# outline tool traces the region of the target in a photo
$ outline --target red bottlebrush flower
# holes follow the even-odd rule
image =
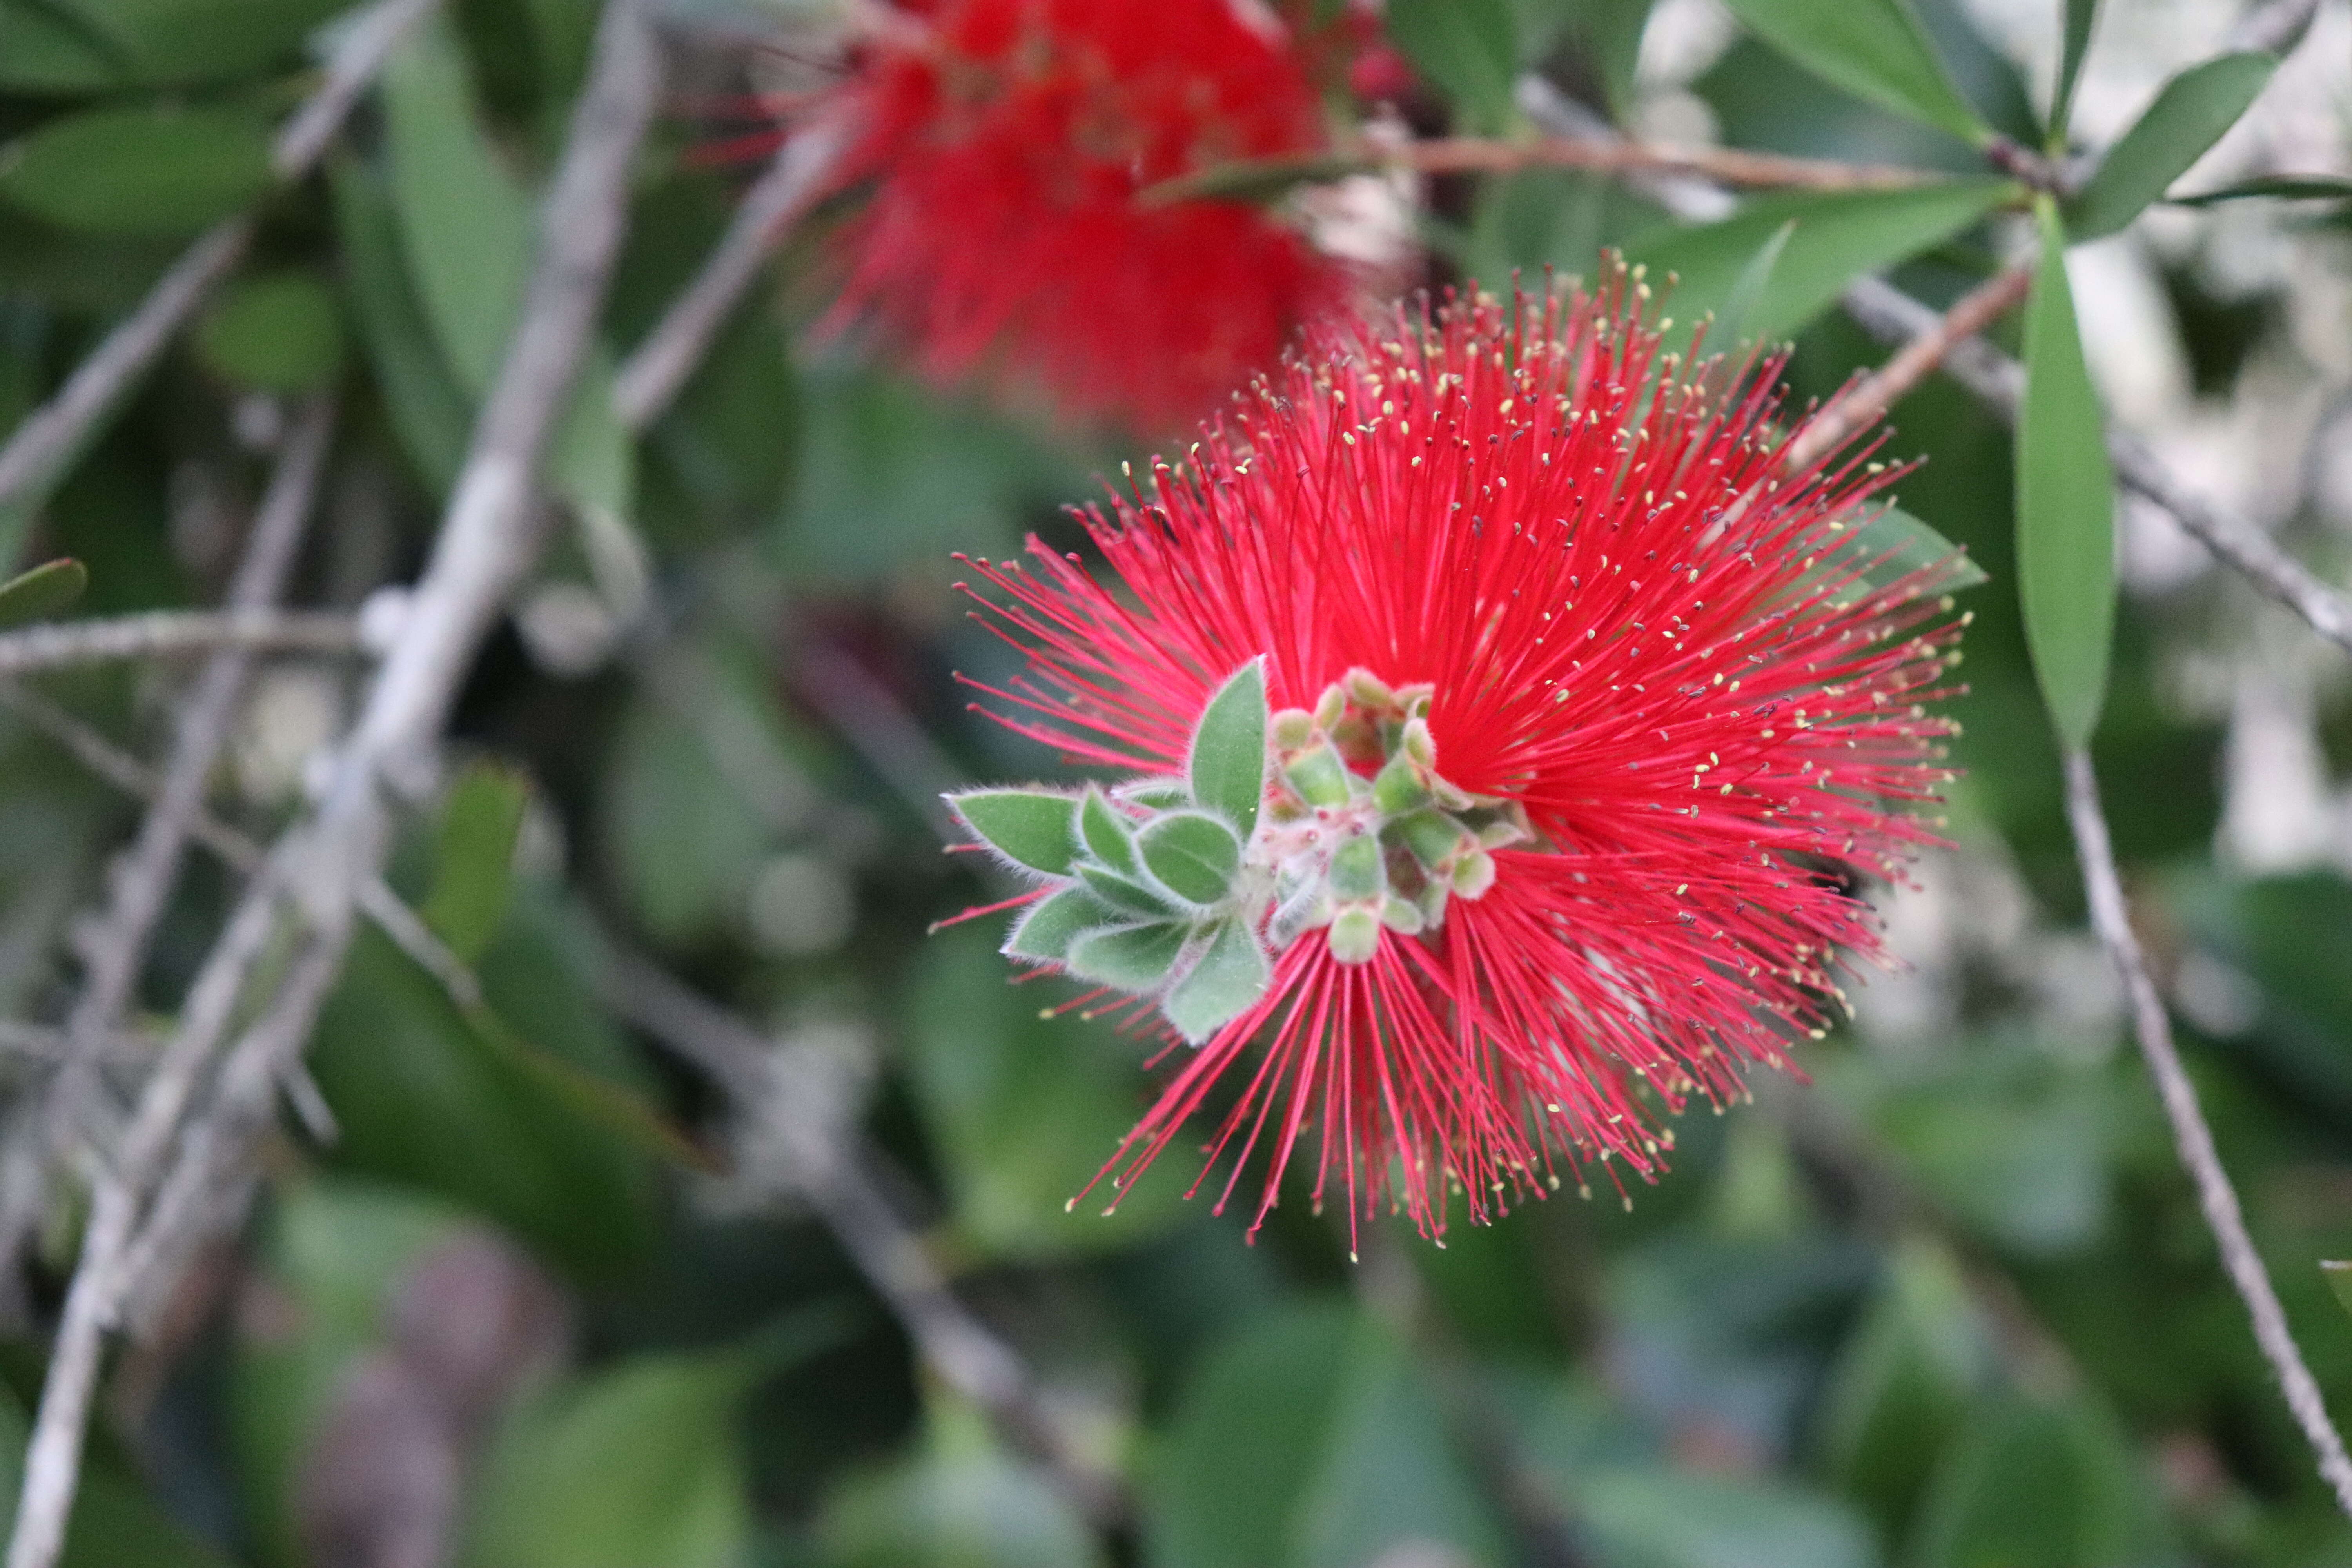
[[[992,622],[1030,658],[1027,676],[994,696],[1004,722],[1080,762],[1145,776],[1081,798],[991,791],[958,801],[976,834],[1047,881],[1006,950],[1152,999],[1198,1047],[1104,1171],[1122,1193],[1221,1086],[1233,1094],[1209,1165],[1271,1146],[1260,1222],[1290,1159],[1311,1159],[1318,1207],[1338,1178],[1353,1220],[1383,1196],[1439,1236],[1455,1187],[1475,1224],[1598,1162],[1650,1178],[1673,1142],[1661,1115],[1738,1096],[1748,1065],[1786,1066],[1790,1041],[1821,1031],[1839,966],[1879,952],[1854,872],[1897,877],[1905,847],[1930,837],[1906,807],[1936,798],[1948,722],[1926,714],[1958,626],[1942,617],[1962,563],[1921,527],[1872,500],[1891,476],[1853,453],[1792,470],[1775,426],[1777,369],[1678,360],[1625,296],[1648,292],[1621,271],[1601,296],[1455,303],[1381,331],[1330,327],[1149,488],[1084,514],[1109,576],[1031,542],[1035,571],[982,563]],[[1264,771],[1230,773],[1255,744]]]
[[[869,319],[933,381],[953,383],[977,371],[1040,389],[1066,413],[1172,430],[1189,426],[1275,360],[1299,323],[1347,302],[1349,269],[1264,207],[1230,200],[1138,201],[1147,186],[1240,158],[1311,156],[1328,145],[1314,70],[1326,49],[1304,45],[1268,9],[1225,0],[933,0],[870,42],[837,96],[863,129],[842,168],[846,181],[872,180],[872,197],[844,236],[847,279],[832,325]]]

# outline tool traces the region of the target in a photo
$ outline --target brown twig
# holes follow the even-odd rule
[[[100,419],[115,406],[218,283],[236,266],[251,242],[255,222],[249,215],[225,219],[194,242],[160,279],[139,307],[104,339],[48,402],[26,418],[0,448],[0,507],[19,500],[53,479],[83,446]],[[272,149],[271,172],[281,184],[299,179],[314,166],[363,89],[403,35],[436,0],[378,0],[349,26],[318,89],[279,131]]]
[[[987,1413],[1009,1441],[1041,1462],[1071,1501],[1100,1527],[1116,1531],[1132,1525],[1135,1506],[1123,1480],[1076,1448],[1045,1404],[1033,1373],[1018,1354],[955,1296],[936,1262],[871,1173],[838,1090],[819,1064],[801,1061],[734,1016],[703,998],[646,960],[610,948],[596,973],[608,1005],[665,1047],[710,1077],[746,1121],[772,1137],[784,1156],[792,1194],[813,1209],[899,1321],[924,1363],[941,1382]]]
[[[2097,779],[2088,753],[2074,749],[2065,757],[2067,809],[2096,931],[2123,984],[2137,1045],[2158,1090],[2183,1164],[2195,1184],[2204,1216],[2216,1239],[2226,1272],[2249,1311],[2256,1342],[2281,1385],[2286,1403],[2315,1454],[2319,1471],[2345,1514],[2352,1517],[2352,1460],[2326,1410],[2323,1395],[2300,1352],[2262,1259],[2247,1230],[2242,1212],[2175,1044],[2168,1015],[2132,927],[2099,796]]]
[[[1913,337],[1880,368],[1853,383],[1803,425],[1788,444],[1786,461],[1799,470],[1840,447],[1856,432],[1873,424],[1891,406],[1937,370],[1956,343],[1977,335],[2023,301],[2032,286],[2032,269],[2014,267],[2003,270],[1958,300],[1927,330]]]

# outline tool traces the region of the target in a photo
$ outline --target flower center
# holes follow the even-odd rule
[[[1293,709],[1273,713],[1266,730],[1268,790],[1260,826],[1247,848],[1245,862],[1267,874],[1274,908],[1265,929],[1268,946],[1280,952],[1309,931],[1321,929],[1333,958],[1349,964],[1370,961],[1383,926],[1406,936],[1442,927],[1450,899],[1480,899],[1496,880],[1495,849],[1535,838],[1525,812],[1516,800],[1474,795],[1447,781],[1437,770],[1437,749],[1427,719],[1434,688],[1425,683],[1394,688],[1360,667],[1326,689],[1313,710]]]

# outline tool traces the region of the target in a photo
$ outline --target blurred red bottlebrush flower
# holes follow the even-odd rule
[[[1225,0],[908,0],[866,44],[835,98],[863,129],[842,165],[844,182],[872,181],[871,197],[844,235],[845,287],[829,325],[870,321],[931,380],[952,384],[977,371],[1040,389],[1066,414],[1171,431],[1187,426],[1275,360],[1299,322],[1347,303],[1349,271],[1265,207],[1234,200],[1138,201],[1151,184],[1240,158],[1313,155],[1328,145],[1317,78],[1346,68],[1339,31],[1303,39],[1264,5]]]
[[[1080,762],[1145,775],[1105,792],[976,791],[955,803],[977,837],[1042,880],[1006,952],[1147,999],[1197,1048],[1103,1172],[1123,1193],[1222,1082],[1238,1092],[1209,1153],[1234,1158],[1220,1208],[1261,1137],[1272,1146],[1258,1221],[1303,1143],[1319,1208],[1338,1174],[1353,1221],[1383,1197],[1441,1237],[1454,1188],[1476,1224],[1599,1162],[1650,1180],[1673,1141],[1659,1121],[1697,1095],[1721,1107],[1843,998],[1831,971],[1879,948],[1854,873],[1898,877],[1904,847],[1932,837],[1905,808],[1937,797],[1948,722],[1926,714],[1958,631],[1939,592],[1966,568],[1920,525],[1871,500],[1891,476],[1853,452],[1792,471],[1773,426],[1778,365],[1687,364],[1665,350],[1621,269],[1600,295],[1459,302],[1379,331],[1328,326],[1174,468],[1156,463],[1150,487],[1083,516],[1118,584],[1032,542],[1036,571],[982,563],[987,619],[1028,656],[1028,675],[992,695],[1004,722]]]

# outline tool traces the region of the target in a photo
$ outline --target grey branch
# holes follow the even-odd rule
[[[99,1179],[31,1439],[7,1568],[53,1568],[63,1542],[104,1334],[120,1311],[122,1264],[154,1193],[171,1186],[174,1156],[215,1165],[214,1138],[182,1138],[183,1124],[259,959],[283,928],[282,896],[298,894],[310,928],[279,990],[261,1007],[218,1072],[208,1126],[249,1130],[304,1042],[347,943],[351,912],[379,871],[390,829],[384,784],[425,773],[458,682],[538,551],[532,479],[588,350],[625,221],[628,171],[658,94],[659,49],[639,0],[609,0],[600,20],[592,66],[541,218],[540,248],[523,308],[402,631],[342,751],[317,816],[290,829],[256,877],[204,965],[111,1166]]]
[[[853,1128],[814,1065],[800,1064],[763,1035],[641,958],[608,951],[597,971],[609,1005],[651,1037],[712,1079],[743,1117],[773,1136],[785,1155],[794,1195],[814,1210],[901,1322],[924,1363],[942,1382],[988,1413],[1008,1440],[1043,1463],[1067,1498],[1100,1526],[1116,1529],[1133,1521],[1133,1503],[1122,1480],[1077,1450],[1045,1405],[1028,1365],[957,1298],[922,1243],[875,1178]]]
[[[226,653],[242,660],[245,655],[268,652],[347,655],[362,650],[356,621],[346,614],[320,612],[284,612],[262,606],[215,611],[163,611],[99,619],[42,625],[0,635],[0,679],[93,662],[184,656],[194,653]]]
[[[109,333],[48,403],[26,418],[0,450],[0,507],[19,500],[47,483],[80,450],[98,424],[131,387],[212,290],[240,261],[254,235],[250,215],[224,219],[194,243],[154,286],[137,309]],[[282,128],[273,143],[271,170],[281,184],[300,178],[314,166],[358,98],[404,32],[436,4],[436,0],[379,0],[349,25],[317,90]]]
[[[2196,1186],[2205,1218],[2216,1238],[2226,1271],[2249,1310],[2257,1344],[2280,1383],[2288,1405],[2316,1456],[2318,1468],[2344,1512],[2352,1516],[2352,1461],[2326,1410],[2322,1394],[2298,1348],[2266,1269],[2248,1232],[2241,1207],[2173,1039],[2168,1018],[2130,923],[2091,760],[2084,751],[2070,751],[2065,760],[2067,808],[2096,931],[2121,979],[2138,1046],[2158,1088],[2181,1160]]]
[[[622,366],[614,384],[613,400],[623,426],[635,433],[650,427],[669,408],[708,352],[711,341],[794,223],[823,195],[854,130],[849,122],[835,118],[808,126],[788,139],[740,202],[726,233],[699,272]]]
[[[2171,515],[2182,528],[2260,591],[2305,620],[2321,635],[2352,653],[2352,604],[2280,548],[2258,525],[2184,487],[2137,438],[2110,424],[2106,441],[2119,480]],[[1866,330],[1885,342],[1907,346],[1929,337],[1946,339],[1941,314],[1881,279],[1864,277],[1851,283],[1840,297],[1843,307]],[[1979,335],[1941,342],[1940,365],[2001,417],[2014,423],[2023,395],[2023,369],[2017,362]],[[1519,104],[1540,127],[1556,134],[1614,139],[1614,128],[1538,78],[1528,77],[1518,84]],[[1676,216],[1694,221],[1710,221],[1729,212],[1732,199],[1718,187],[1685,177],[1660,177],[1641,181],[1642,188]]]
[[[78,943],[84,967],[82,990],[68,1017],[68,1053],[56,1079],[29,1103],[22,1133],[10,1143],[5,1187],[0,1189],[0,1260],[14,1260],[47,1203],[48,1165],[89,1121],[88,1100],[96,1085],[100,1056],[116,1029],[143,967],[151,936],[169,900],[183,854],[203,808],[205,788],[235,717],[252,665],[250,645],[233,639],[218,646],[178,705],[170,754],[137,837],[110,870],[106,908]],[[240,564],[228,588],[223,628],[285,630],[265,620],[289,576],[325,464],[334,423],[332,403],[321,397],[308,405],[290,434],[257,515]],[[68,643],[77,632],[87,647],[96,629],[139,630],[136,622],[62,626],[0,640],[0,671],[7,670],[7,648],[26,636]]]

